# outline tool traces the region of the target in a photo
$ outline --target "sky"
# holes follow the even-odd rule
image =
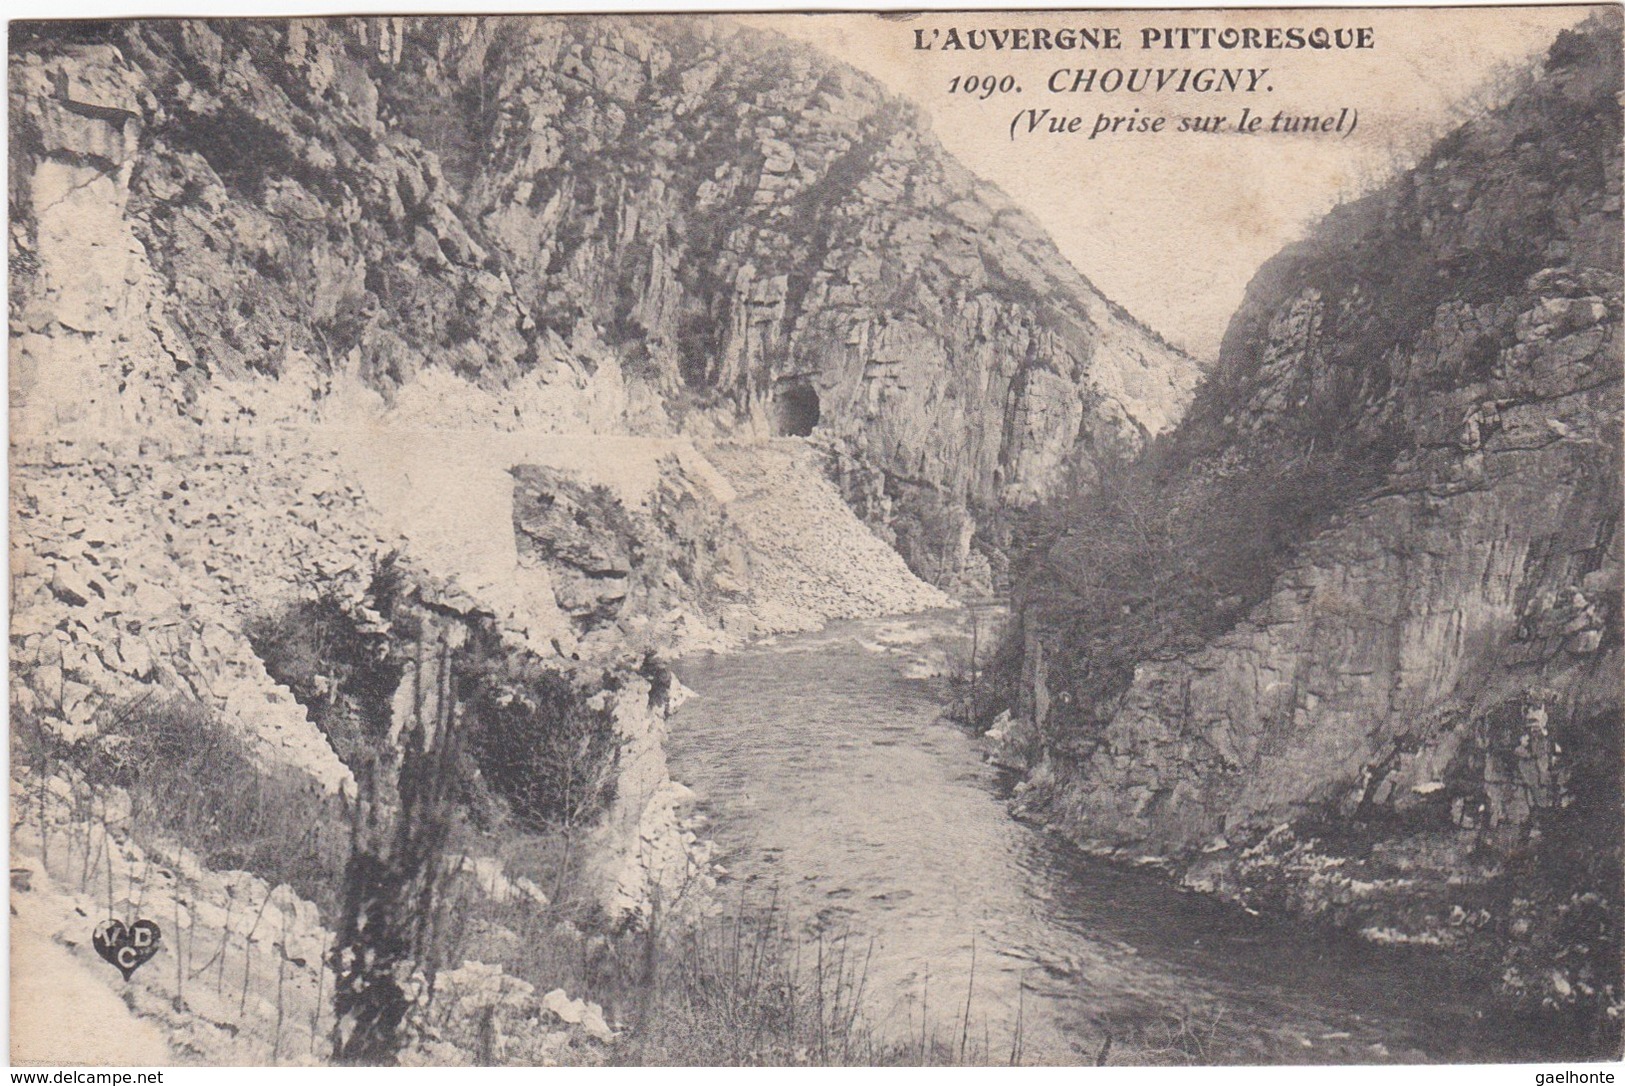
[[[882,18],[870,13],[772,14],[740,17],[818,45],[921,105],[947,150],[1033,215],[1049,231],[1063,254],[1105,294],[1176,344],[1210,360],[1256,268],[1341,200],[1368,190],[1461,121],[1462,109],[1508,68],[1540,57],[1560,29],[1584,20],[1588,8],[1546,7],[1383,9],[929,13]],[[1269,68],[1254,93],[1052,93],[1044,88],[1059,68]],[[1364,50],[1142,49],[1142,28],[1178,27],[1370,27],[1372,47]],[[915,30],[995,28],[1118,28],[1124,47],[1110,51],[921,51],[914,48]],[[1275,113],[1341,116],[1346,107],[1355,119],[1352,134],[1290,135],[1267,131]],[[1010,137],[1010,122],[1023,109],[1081,117],[1079,133]],[[1136,116],[1166,116],[1163,132],[1090,136],[1101,113]],[[949,90],[953,78],[1010,75],[1021,90],[982,97]],[[1230,128],[1215,135],[1173,131],[1181,116],[1226,115]],[[1244,107],[1264,117],[1264,131],[1244,134],[1232,130]]]

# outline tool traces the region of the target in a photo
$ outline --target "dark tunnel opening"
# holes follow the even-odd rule
[[[818,423],[820,418],[820,403],[817,391],[805,381],[782,385],[776,392],[774,402],[775,428],[779,436],[809,436]]]

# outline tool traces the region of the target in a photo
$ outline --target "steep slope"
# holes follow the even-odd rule
[[[1458,944],[1500,956],[1499,984],[1509,995],[1599,1024],[1590,1051],[1618,1050],[1620,800],[1620,34],[1617,13],[1554,44],[1538,81],[1504,109],[1466,125],[1384,190],[1339,210],[1260,270],[1228,332],[1218,368],[1181,425],[1147,460],[1075,507],[1053,509],[1032,528],[1016,642],[1007,650],[1005,680],[1041,754],[1027,802],[1090,847],[1161,859],[1194,886],[1349,927],[1371,939]]]
[[[51,335],[51,320],[92,335],[112,319],[66,297],[95,268],[93,288],[119,287],[131,245],[146,252],[162,299],[125,315],[149,326],[150,345],[78,360],[79,389],[144,410],[143,425],[180,415],[239,423],[316,410],[350,377],[390,397],[435,366],[501,393],[495,424],[566,431],[803,434],[817,426],[886,499],[864,505],[876,525],[1030,501],[1054,488],[1068,463],[1128,452],[1179,417],[1195,379],[1194,365],[1107,301],[1062,258],[1039,227],[948,157],[911,109],[865,77],[802,46],[705,18],[487,18],[24,24],[14,29],[14,244],[23,271],[13,308],[25,330],[18,344],[22,387],[81,347]],[[123,231],[126,243],[89,255],[70,237],[87,216]],[[251,374],[281,379],[280,408],[230,382]]]

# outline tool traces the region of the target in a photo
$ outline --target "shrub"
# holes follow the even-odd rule
[[[572,827],[588,823],[614,799],[620,744],[610,710],[592,707],[587,696],[567,676],[543,667],[532,658],[475,652],[466,657],[460,677],[467,708],[477,722],[471,738],[474,760],[486,784],[509,804],[515,816],[529,828]]]

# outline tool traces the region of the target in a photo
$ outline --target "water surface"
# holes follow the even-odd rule
[[[777,639],[731,655],[688,658],[676,670],[696,695],[673,719],[669,746],[673,775],[691,786],[731,881],[722,889],[757,905],[773,899],[813,938],[845,935],[867,961],[868,1010],[882,1032],[894,1037],[930,1035],[995,1062],[1009,1057],[1019,1017],[1024,1062],[1092,1063],[1109,1035],[1112,1062],[1244,1062],[1457,1061],[1513,1058],[1483,1022],[1481,988],[1437,952],[1377,948],[1249,915],[1238,908],[1179,890],[1163,877],[1089,859],[1054,836],[1008,815],[1008,777],[985,761],[977,738],[943,719],[948,654],[964,655],[969,643],[966,612],[837,624],[817,633]]]

